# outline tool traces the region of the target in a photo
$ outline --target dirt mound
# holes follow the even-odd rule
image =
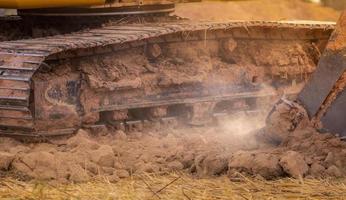
[[[24,144],[8,139],[2,139],[0,143],[0,166],[1,174],[15,174],[20,177],[33,178],[41,180],[53,180],[61,182],[84,182],[99,177],[106,177],[109,181],[114,182],[134,174],[149,173],[161,174],[183,170],[201,177],[216,176],[226,174],[232,179],[237,178],[239,173],[269,179],[274,179],[288,176],[296,178],[309,177],[346,177],[346,143],[329,133],[322,134],[304,124],[304,117],[297,121],[292,113],[301,113],[296,110],[292,111],[293,107],[277,106],[268,120],[268,125],[271,120],[279,120],[273,116],[283,119],[290,119],[297,123],[294,129],[287,123],[282,123],[284,128],[277,128],[269,125],[259,131],[253,130],[261,126],[261,122],[248,117],[229,118],[224,124],[217,127],[194,127],[162,130],[154,132],[135,132],[125,133],[121,131],[111,131],[97,135],[86,130],[79,130],[75,136],[66,140],[53,141],[49,143],[33,144]],[[278,141],[268,140],[276,129],[280,136]],[[266,135],[267,131],[272,134]]]
[[[260,175],[264,178],[271,179],[284,176],[288,176],[296,178],[309,177],[319,178],[322,177],[341,177],[346,175],[346,143],[330,134],[321,134],[311,128],[307,130],[298,130],[293,132],[291,136],[277,147],[270,149],[263,149],[251,151],[240,151],[233,154],[230,159],[229,164],[229,176],[232,177],[237,176],[238,171],[249,175]]]
[[[306,112],[299,104],[285,100],[283,100],[275,107],[267,119],[267,126],[257,133],[257,137],[267,142],[279,144],[274,151],[279,157],[278,163],[282,168],[286,174],[296,178],[303,177],[306,175],[314,177],[322,177],[331,176],[340,177],[345,174],[346,164],[346,143],[344,142],[334,134],[328,133],[321,133],[314,129],[310,123]]]
[[[301,0],[277,0],[274,2],[271,0],[254,0],[250,1],[231,1],[225,2],[219,1],[205,1],[197,3],[192,3],[178,4],[176,10],[175,14],[181,17],[197,21],[214,20],[218,21],[219,20],[308,20],[331,21],[336,21],[339,16],[339,12],[330,8],[324,7],[314,4],[305,2]]]

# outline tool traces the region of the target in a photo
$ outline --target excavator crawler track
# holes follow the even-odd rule
[[[303,83],[314,70],[319,54],[323,49],[334,27],[334,23],[282,22],[270,22],[255,21],[251,22],[207,23],[178,22],[147,24],[115,25],[63,35],[15,41],[0,42],[0,134],[5,136],[30,137],[47,137],[73,134],[79,127],[111,121],[120,124],[136,120],[143,121],[147,113],[151,113],[149,120],[169,118],[179,112],[189,110],[196,115],[203,108],[209,107],[214,112],[218,112],[216,108],[232,104],[232,112],[241,100],[247,102],[246,108],[251,110],[251,102],[264,98],[275,98],[277,92],[263,90],[264,83],[257,83],[257,77],[278,77],[289,81],[289,87],[298,80]],[[274,57],[281,53],[280,58],[288,56],[283,48],[288,47],[300,49],[304,55],[294,52],[286,52],[297,55],[295,61],[279,62],[271,63],[266,60],[256,59],[256,54],[263,54]],[[278,49],[264,50],[265,45],[280,42]],[[188,49],[192,50],[193,61],[188,57],[178,56]],[[234,76],[244,80],[228,80],[227,73],[232,73],[236,71]],[[242,60],[245,55],[254,60],[250,65]],[[130,63],[138,57],[147,59],[142,65],[140,61]],[[258,72],[248,73],[246,67],[255,67]],[[175,56],[167,58],[165,55],[175,51]],[[254,46],[258,48],[255,52],[249,53]],[[214,71],[222,75],[222,79],[215,75]],[[216,69],[215,62],[221,66]],[[214,62],[214,56],[220,57]],[[207,71],[199,71],[199,67]],[[253,82],[246,82],[248,78]],[[246,45],[251,45],[246,49]]]

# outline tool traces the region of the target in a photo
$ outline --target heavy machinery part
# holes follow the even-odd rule
[[[215,105],[213,110],[217,112],[228,110],[247,109],[254,110],[258,99],[275,97],[276,93],[264,90],[263,86],[268,84],[279,89],[286,87],[296,89],[298,84],[303,84],[306,77],[313,72],[319,56],[319,52],[323,50],[334,27],[331,23],[240,22],[218,23],[204,23],[174,22],[176,23],[151,24],[115,25],[63,35],[25,40],[0,42],[0,119],[1,134],[9,136],[52,136],[72,133],[81,126],[100,123],[111,120],[122,123],[127,120],[145,120],[146,113],[154,113],[149,119],[162,116],[169,117],[181,112],[191,111],[192,117],[201,113],[198,107],[209,107]],[[297,94],[300,90],[294,90],[292,94]],[[260,82],[270,78],[269,82]],[[201,106],[194,105],[207,103]]]
[[[26,9],[18,10],[18,15],[23,16],[47,16],[51,17],[53,16],[57,17],[66,16],[100,16],[135,15],[159,14],[164,13],[170,13],[174,11],[175,7],[174,3],[170,1],[158,0],[152,0],[150,1],[144,1],[139,4],[138,1],[131,1],[124,3],[113,3],[106,6],[101,6],[79,7],[57,8],[30,9]]]
[[[107,0],[51,0],[47,1],[37,0],[2,0],[0,3],[0,8],[19,9],[26,9],[43,8],[62,7],[81,6],[103,5],[106,4]]]
[[[337,24],[336,29],[333,33],[323,54],[318,64],[316,71],[313,75],[300,94],[298,98],[307,110],[310,117],[315,119],[313,120],[317,122],[321,120],[323,127],[329,131],[341,134],[342,136],[346,136],[346,126],[345,122],[346,114],[345,110],[346,108],[346,93],[344,90],[346,83],[346,73],[345,75],[346,66],[346,12],[343,12]]]
[[[65,0],[39,1],[40,0],[6,0],[0,2],[0,8],[5,8],[18,9],[18,15],[23,16],[103,16],[126,15],[138,15],[142,14],[165,13],[169,13],[174,11],[174,4],[172,1],[160,0],[139,0],[141,1],[133,0],[122,1],[106,0],[75,0],[71,1]]]

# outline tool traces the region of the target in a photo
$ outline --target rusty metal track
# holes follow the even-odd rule
[[[35,130],[35,117],[31,107],[32,102],[30,101],[33,90],[32,85],[32,78],[36,71],[46,66],[45,61],[50,60],[55,60],[99,54],[121,50],[142,45],[146,43],[157,42],[171,42],[216,39],[211,37],[222,37],[207,33],[218,30],[231,31],[233,37],[238,38],[250,39],[293,40],[297,39],[302,40],[307,40],[328,39],[330,33],[334,28],[334,23],[280,22],[268,22],[254,21],[252,22],[205,23],[178,22],[176,23],[154,24],[120,25],[109,26],[93,30],[89,30],[65,35],[59,35],[50,37],[16,41],[0,42],[0,134],[7,135],[15,134],[14,130],[26,130],[18,133],[22,134],[35,136],[40,135],[39,130]],[[282,34],[283,30],[288,30],[292,31],[297,35]],[[192,32],[195,33],[200,33],[201,37],[196,38],[188,34]],[[65,133],[69,134],[72,132],[64,130],[59,133]],[[303,34],[299,34],[299,30],[305,30]],[[218,97],[221,99],[227,97]]]

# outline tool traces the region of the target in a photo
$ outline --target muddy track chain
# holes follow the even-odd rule
[[[321,36],[308,34],[296,35],[283,35],[278,32],[273,31],[273,29],[301,29],[314,31],[315,30],[325,30],[330,32],[334,29],[335,23],[281,22],[268,22],[256,21],[248,22],[234,21],[225,23],[203,23],[181,22],[174,23],[119,25],[109,26],[63,35],[59,35],[43,38],[30,39],[15,41],[0,42],[0,134],[10,136],[17,135],[18,137],[25,136],[52,136],[72,134],[76,129],[65,129],[57,131],[43,132],[35,130],[34,121],[34,115],[31,100],[33,91],[32,84],[32,77],[38,70],[48,67],[45,61],[50,60],[55,60],[99,54],[116,51],[139,46],[152,42],[173,42],[176,40],[198,40],[211,39],[208,37],[219,37],[214,35],[208,35],[208,31],[221,30],[227,30],[235,29],[232,33],[234,37],[240,37],[252,39],[263,38],[284,40],[295,38],[311,40],[326,36],[322,34]],[[201,32],[201,38],[188,37],[190,32]],[[256,27],[261,27],[264,31],[260,32],[256,32]],[[270,37],[264,33],[270,31]],[[179,34],[179,37],[170,37]]]

